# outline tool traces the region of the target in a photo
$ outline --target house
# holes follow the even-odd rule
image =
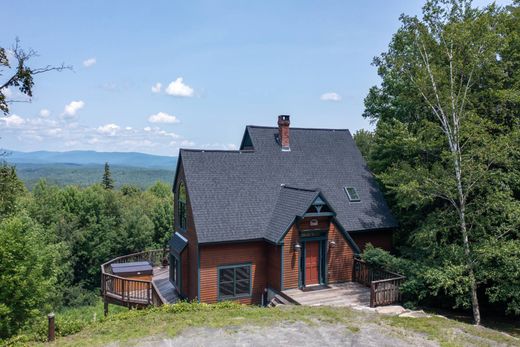
[[[290,128],[290,116],[278,116],[278,127],[247,126],[239,150],[230,151],[181,149],[173,185],[175,222],[175,232],[170,241],[170,280],[182,298],[209,303],[230,299],[253,304],[260,304],[267,289],[278,292],[293,288],[306,288],[310,286],[352,281],[354,258],[369,243],[389,251],[392,245],[392,231],[396,226],[396,222],[349,131],[342,129],[322,129]]]

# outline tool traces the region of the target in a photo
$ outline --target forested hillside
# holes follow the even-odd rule
[[[17,175],[14,167],[3,164],[0,168],[0,253],[0,338],[10,336],[24,326],[31,326],[31,320],[47,312],[59,310],[65,307],[74,307],[93,304],[99,295],[100,264],[116,256],[140,251],[151,248],[164,248],[171,234],[173,219],[172,195],[170,185],[158,182],[145,191],[130,185],[124,185],[119,189],[111,189],[112,181],[109,173],[102,182],[106,185],[95,184],[85,188],[74,186],[58,187],[42,180],[29,192]]]
[[[422,18],[401,16],[402,26],[394,35],[387,51],[373,60],[383,83],[372,88],[365,100],[365,117],[377,125],[374,133],[363,131],[356,134],[356,141],[385,191],[387,199],[400,224],[395,240],[396,257],[374,249],[365,254],[366,259],[405,274],[408,279],[403,288],[405,301],[410,305],[426,305],[450,308],[471,309],[478,324],[481,313],[497,312],[520,316],[520,0],[505,8],[492,5],[482,10],[471,7],[471,1],[427,1]]]
[[[14,165],[16,165],[17,173],[29,190],[33,189],[40,179],[45,179],[48,183],[55,184],[59,186],[74,185],[85,187],[99,182],[100,178],[103,173],[103,164],[39,164],[19,163]],[[110,163],[111,172],[114,179],[115,187],[118,188],[126,184],[133,185],[142,189],[146,189],[153,185],[155,182],[159,181],[171,184],[173,180],[175,169],[175,165],[168,169],[113,165]]]

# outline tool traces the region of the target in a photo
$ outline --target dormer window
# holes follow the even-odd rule
[[[346,187],[344,188],[350,202],[360,202],[361,200],[355,188],[353,187]]]
[[[186,214],[187,214],[186,209],[186,190],[184,182],[180,182],[178,190],[177,198],[178,204],[178,209],[179,227],[184,230],[186,229],[186,224],[187,226],[186,219],[187,221]]]

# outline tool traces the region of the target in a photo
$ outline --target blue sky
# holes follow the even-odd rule
[[[17,36],[23,46],[32,48],[40,54],[30,63],[35,67],[64,62],[74,67],[74,71],[52,72],[37,76],[32,103],[12,103],[10,114],[0,119],[0,148],[26,151],[91,149],[101,151],[136,151],[165,155],[177,155],[179,147],[232,149],[238,147],[245,124],[276,126],[277,114],[290,114],[292,126],[304,127],[349,128],[352,132],[372,126],[362,116],[364,99],[370,87],[380,82],[371,59],[385,50],[393,34],[399,26],[400,13],[419,14],[423,2],[415,0],[333,1],[194,1],[30,1],[16,0],[3,5],[1,47],[11,46]],[[12,99],[24,99],[15,91],[9,90]],[[474,3],[480,6],[489,2],[481,0]]]

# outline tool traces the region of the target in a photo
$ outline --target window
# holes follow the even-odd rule
[[[180,286],[180,261],[174,255],[170,254],[170,263],[169,267],[170,273],[170,282],[175,285],[178,289]]]
[[[181,229],[186,229],[186,213],[187,215],[186,207],[186,190],[185,186],[183,182],[182,181],[179,185],[178,192],[178,211],[179,225]]]
[[[349,201],[354,202],[358,202],[361,200],[355,188],[351,187],[346,187],[344,188],[349,199]]]
[[[224,299],[242,297],[251,295],[251,265],[237,265],[231,266],[219,267],[218,272],[219,299]]]

